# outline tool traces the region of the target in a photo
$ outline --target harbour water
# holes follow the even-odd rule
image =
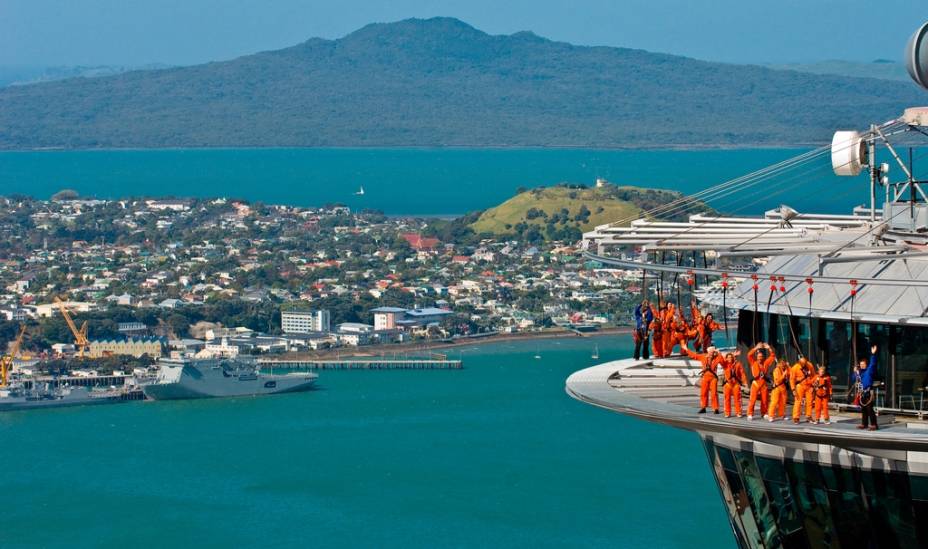
[[[482,149],[197,149],[193,150],[133,150],[0,152],[0,195],[19,193],[45,198],[66,187],[88,196],[116,198],[128,195],[226,197],[271,203],[316,206],[339,202],[355,208],[373,208],[395,215],[454,215],[491,207],[512,196],[519,186],[530,187],[568,182],[592,184],[598,176],[619,184],[671,189],[692,193],[805,152],[797,149],[689,150]],[[734,214],[753,214],[781,198],[800,211],[845,212],[859,203],[863,179],[857,185],[833,175],[827,154],[798,179],[757,186],[743,193],[732,193],[711,203],[718,208]],[[354,195],[361,185],[365,195]]]
[[[535,342],[502,343],[464,349],[465,369],[422,371],[325,371],[314,392],[261,398],[129,403],[109,406],[0,414],[0,495],[0,547],[124,547],[143,541],[145,546],[407,547],[732,547],[733,539],[698,437],[581,405],[563,393],[566,375],[594,362],[591,355],[596,344],[602,361],[628,356],[628,335]]]

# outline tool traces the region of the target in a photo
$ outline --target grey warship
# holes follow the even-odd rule
[[[164,359],[159,362],[160,367],[155,381],[143,386],[145,396],[154,400],[166,400],[268,395],[284,393],[308,391],[313,387],[319,375],[311,373],[291,373],[283,375],[266,374],[261,372],[254,360],[239,358],[211,358],[209,359]]]
[[[117,403],[132,400],[126,392],[118,389],[96,390],[89,387],[71,386],[53,386],[49,384],[40,387],[28,388],[21,386],[8,386],[0,389],[0,412],[46,408],[55,408]]]

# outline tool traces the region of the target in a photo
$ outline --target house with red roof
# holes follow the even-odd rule
[[[402,233],[401,237],[409,243],[409,244],[414,250],[419,251],[431,252],[435,251],[440,244],[440,242],[437,238],[431,237],[424,237],[420,234],[416,233]]]

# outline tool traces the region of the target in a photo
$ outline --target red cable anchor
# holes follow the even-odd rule
[[[858,281],[855,279],[851,279],[849,282],[851,286],[850,295],[853,296],[851,297],[856,296],[857,290]]]
[[[808,286],[807,290],[810,295],[814,292],[813,285],[813,279],[810,277],[805,279],[805,281],[808,285]]]

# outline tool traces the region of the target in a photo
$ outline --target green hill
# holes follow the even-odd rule
[[[195,66],[133,71],[108,76],[69,79],[0,89],[0,149],[44,148],[398,146],[547,146],[642,147],[666,145],[772,145],[828,142],[836,128],[864,127],[871,122],[898,116],[904,107],[924,103],[924,95],[911,83],[774,70],[765,67],[716,63],[625,48],[579,46],[544,39],[530,32],[491,36],[451,17],[369,25],[338,40],[315,39],[284,49]]]
[[[476,234],[491,233],[498,235],[518,234],[522,235],[528,231],[538,230],[548,240],[568,240],[579,238],[579,234],[596,226],[639,215],[642,210],[647,210],[683,197],[679,192],[624,186],[607,185],[601,188],[589,188],[567,185],[541,187],[521,192],[498,206],[485,211],[470,225]],[[684,210],[669,218],[675,220],[682,219],[691,213],[714,211],[700,202],[694,201]]]

